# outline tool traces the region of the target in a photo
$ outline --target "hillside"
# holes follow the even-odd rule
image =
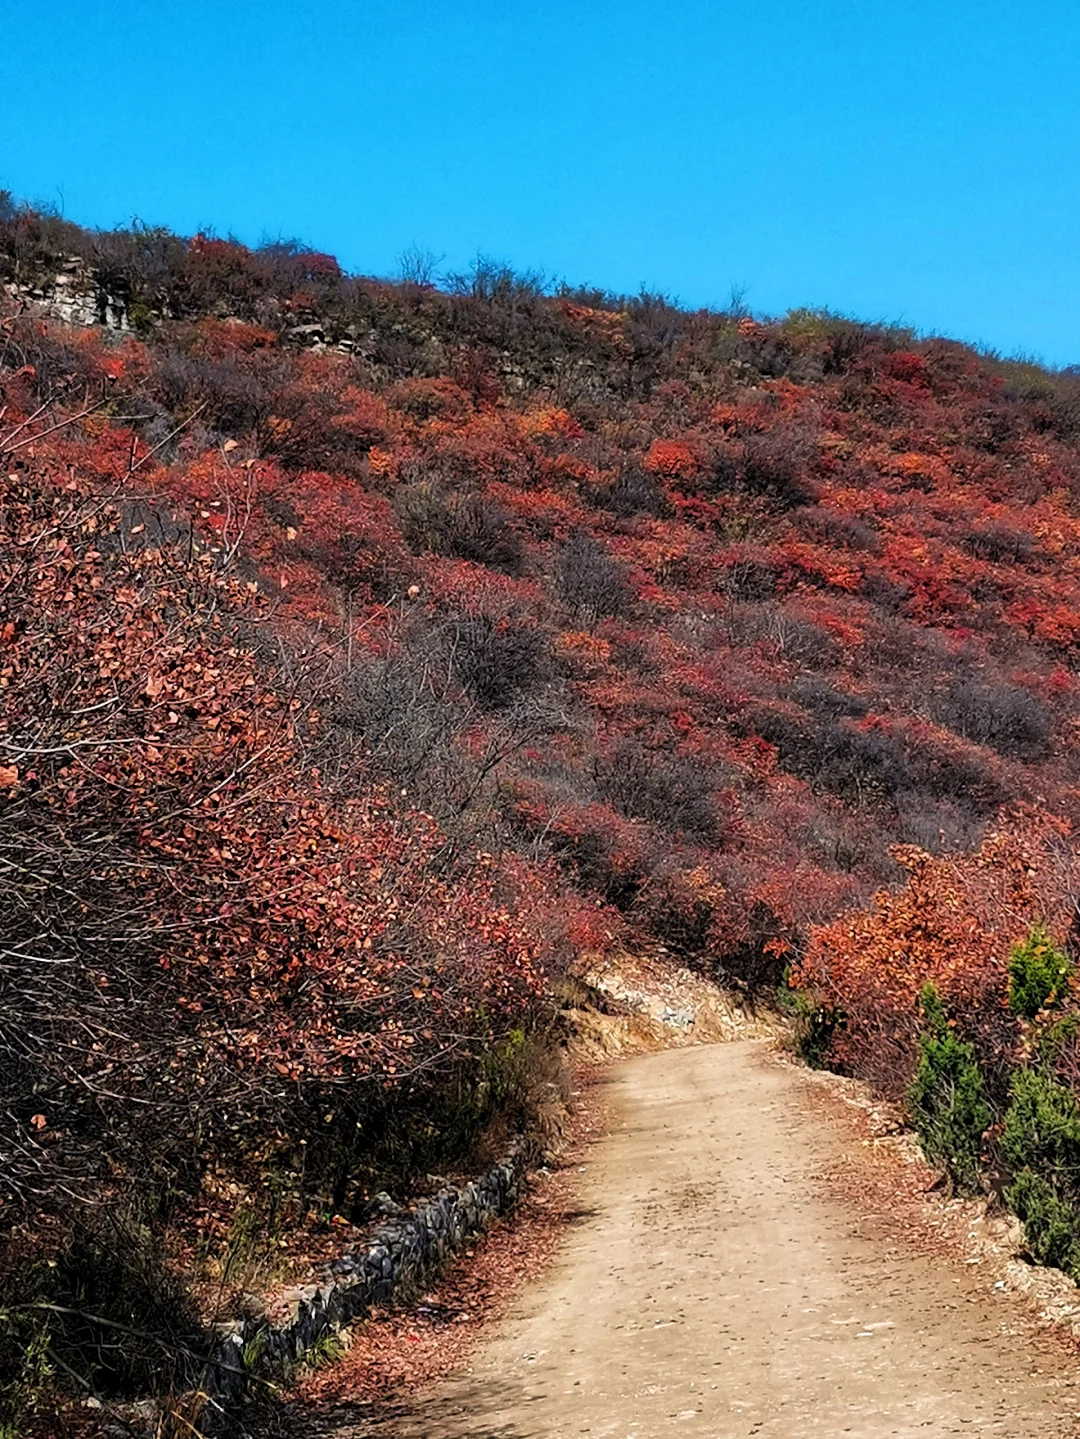
[[[765,323],[740,312],[687,312],[659,296],[556,289],[487,262],[437,288],[420,259],[399,283],[349,276],[328,255],[150,230],[94,233],[6,202],[0,205],[1,721],[0,896],[7,914],[0,1094],[9,1279],[32,1231],[43,1255],[115,1250],[116,1234],[70,1229],[72,1208],[93,1195],[118,1224],[189,1233],[197,1210],[210,1249],[275,1162],[300,1181],[287,1202],[358,1214],[380,1178],[452,1164],[505,1112],[528,1102],[518,1056],[548,1021],[548,993],[583,957],[622,946],[669,953],[750,992],[775,986],[794,962],[813,1008],[855,1016],[833,1057],[854,1070],[888,1076],[875,1025],[911,1065],[921,982],[948,979],[953,951],[868,998],[842,967],[867,936],[826,928],[914,869],[992,862],[1011,833],[1021,872],[1064,848],[1080,807],[1077,655],[1080,636],[1080,377],[986,356],[952,342],[806,311]],[[1060,866],[1037,893],[983,904],[988,979],[971,1003],[999,1009],[1009,944],[1040,917],[1065,941],[1075,884]],[[145,1354],[110,1376],[121,1389],[145,1375]],[[70,1323],[54,1350],[82,1354],[86,1339]],[[989,1025],[988,1053],[1000,1056],[1018,1037]]]
[[[7,279],[45,292],[63,257],[81,251],[130,332],[22,334],[26,321],[7,327],[28,407],[60,384],[73,391],[108,383],[109,445],[139,454],[142,490],[182,509],[208,544],[237,551],[282,623],[343,647],[353,670],[334,719],[364,740],[374,766],[442,820],[468,813],[504,843],[555,856],[591,891],[670,944],[757,974],[766,942],[790,943],[815,919],[895,873],[884,851],[895,840],[938,849],[970,846],[1003,802],[1037,796],[1064,815],[1075,806],[1075,645],[1080,629],[1075,552],[1080,380],[986,359],[956,344],[804,313],[767,326],[735,315],[681,312],[657,296],[544,295],[531,280],[482,263],[448,292],[344,277],[329,257],[145,232],[98,237],[26,214],[9,220],[4,236]],[[403,736],[374,693],[411,698],[415,717]]]

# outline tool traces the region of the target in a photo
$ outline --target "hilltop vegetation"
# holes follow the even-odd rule
[[[686,312],[660,296],[555,289],[486,261],[437,289],[419,259],[399,283],[348,276],[327,255],[142,229],[101,234],[7,203],[1,206],[0,473],[0,897],[9,920],[0,972],[3,1201],[10,1217],[9,1275],[34,1236],[34,1285],[60,1305],[70,1246],[119,1248],[187,1221],[213,1191],[254,1195],[272,1172],[299,1210],[350,1211],[389,1165],[420,1174],[475,1139],[502,1104],[526,1102],[502,1071],[545,1016],[545,993],[580,954],[625,944],[660,947],[750,989],[776,984],[791,963],[831,1028],[820,1037],[835,1061],[867,1074],[916,1064],[919,986],[932,978],[948,1002],[985,1015],[990,1058],[1018,1042],[1020,1018],[997,1028],[1011,945],[1038,919],[1064,944],[1072,914],[1072,871],[1055,861],[1077,816],[1080,740],[1076,725],[1080,615],[1080,378],[984,356],[956,343],[805,311],[766,323],[739,312]],[[939,900],[894,906],[873,936],[836,917],[912,871],[935,879],[978,847],[1038,874],[1023,904],[977,896],[980,967],[955,964],[962,926],[926,966],[869,968],[859,957],[903,944]],[[58,1363],[86,1353],[86,1336],[57,1318],[39,1340]],[[94,1383],[131,1386],[147,1356],[102,1361]],[[99,324],[70,329],[49,314],[73,296]],[[88,1196],[100,1201],[90,1227],[74,1213]]]

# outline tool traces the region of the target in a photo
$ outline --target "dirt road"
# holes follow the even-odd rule
[[[771,1061],[756,1042],[662,1052],[616,1065],[608,1084],[614,1119],[609,1134],[589,1151],[579,1189],[581,1212],[547,1274],[527,1290],[475,1351],[468,1371],[419,1395],[374,1427],[343,1414],[320,1432],[344,1439],[374,1434],[402,1439],[661,1439],[665,1435],[774,1439],[960,1435],[1040,1439],[1080,1433],[1080,1372],[1073,1354],[1033,1325],[1017,1296],[996,1292],[988,1279],[961,1261],[898,1238],[895,1225],[836,1195],[822,1177],[852,1143],[851,1132],[826,1111],[809,1076]]]

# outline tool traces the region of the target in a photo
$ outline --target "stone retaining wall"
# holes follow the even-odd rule
[[[492,1219],[513,1207],[524,1189],[531,1149],[519,1141],[505,1159],[476,1182],[445,1188],[410,1212],[379,1227],[366,1251],[345,1254],[329,1266],[327,1281],[297,1290],[293,1314],[283,1324],[272,1324],[264,1318],[240,1320],[224,1329],[205,1371],[202,1389],[222,1420],[243,1406],[252,1380],[281,1374],[319,1342],[365,1314],[373,1304],[410,1296],[462,1249],[469,1238],[486,1228]]]

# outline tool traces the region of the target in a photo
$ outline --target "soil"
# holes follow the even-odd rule
[[[602,1087],[609,1124],[560,1182],[574,1181],[550,1264],[521,1263],[526,1282],[490,1323],[454,1351],[455,1373],[437,1380],[438,1364],[374,1405],[369,1391],[349,1392],[349,1360],[329,1385],[293,1414],[292,1434],[335,1439],[515,1439],[657,1439],[664,1435],[775,1439],[962,1435],[1038,1439],[1080,1434],[1080,1363],[1072,1338],[1042,1323],[1030,1299],[928,1217],[930,1173],[876,1140],[867,1114],[807,1071],[779,1062],[766,1042],[744,1041],[663,1051],[622,1061],[607,1071]],[[514,1229],[492,1236],[493,1255]]]

